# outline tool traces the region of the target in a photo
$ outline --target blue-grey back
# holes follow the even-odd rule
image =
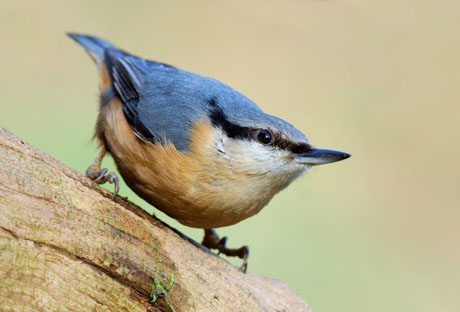
[[[306,142],[305,136],[290,124],[276,117],[264,113],[259,107],[246,97],[228,86],[214,79],[205,77],[163,64],[144,60],[131,56],[126,56],[123,61],[133,68],[133,72],[139,79],[140,85],[138,89],[140,96],[137,106],[139,119],[154,135],[172,142],[179,150],[186,151],[188,147],[191,129],[198,120],[209,118],[210,113],[213,108],[210,103],[211,99],[220,108],[228,121],[239,126],[255,128],[272,128],[278,130],[291,139],[300,142]]]

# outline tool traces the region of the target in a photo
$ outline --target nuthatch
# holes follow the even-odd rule
[[[100,77],[100,108],[96,126],[96,136],[100,145],[99,155],[85,173],[88,177],[99,183],[109,182],[115,184],[115,196],[118,191],[118,179],[114,173],[101,168],[101,163],[106,153],[110,153],[127,185],[141,197],[168,215],[187,226],[205,229],[204,245],[230,256],[237,256],[244,259],[242,269],[246,270],[249,250],[246,246],[236,249],[226,248],[226,238],[220,239],[213,228],[232,225],[258,213],[278,193],[312,166],[334,162],[348,158],[349,154],[337,151],[314,148],[303,133],[284,120],[265,113],[253,102],[228,86],[216,80],[200,76],[163,63],[143,59],[118,49],[110,43],[94,37],[72,33],[68,35],[82,45],[95,61]]]

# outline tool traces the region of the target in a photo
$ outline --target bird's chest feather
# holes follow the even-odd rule
[[[191,133],[190,140],[190,148],[188,152],[180,152],[172,145],[155,144],[141,141],[134,133],[125,119],[119,99],[115,99],[101,108],[97,129],[98,138],[106,144],[116,163],[118,168],[126,183],[140,196],[170,216],[189,226],[205,228],[214,228],[234,224],[260,211],[284,185],[270,183],[266,177],[253,174],[247,174],[236,168],[234,163],[223,155],[216,146],[216,131],[207,120],[197,123]]]

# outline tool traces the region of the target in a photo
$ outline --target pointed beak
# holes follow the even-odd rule
[[[314,165],[318,165],[336,162],[349,158],[351,155],[343,152],[332,150],[322,149],[316,148],[312,148],[309,152],[302,154],[298,154],[295,156],[295,160],[297,163],[314,166]]]

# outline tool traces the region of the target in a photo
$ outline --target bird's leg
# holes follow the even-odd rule
[[[106,148],[102,147],[97,157],[93,163],[87,168],[86,172],[86,176],[95,182],[99,184],[103,184],[107,182],[114,184],[114,188],[113,197],[116,197],[119,191],[119,180],[117,176],[114,172],[108,172],[108,169],[106,168],[101,169],[101,164],[103,159],[107,152]]]
[[[234,257],[238,257],[244,261],[239,270],[246,274],[248,264],[249,250],[249,246],[243,246],[239,248],[235,249],[231,249],[226,247],[227,237],[220,238],[217,233],[214,229],[205,229],[205,235],[201,244],[210,249],[217,249],[219,254],[221,253],[227,256]]]

